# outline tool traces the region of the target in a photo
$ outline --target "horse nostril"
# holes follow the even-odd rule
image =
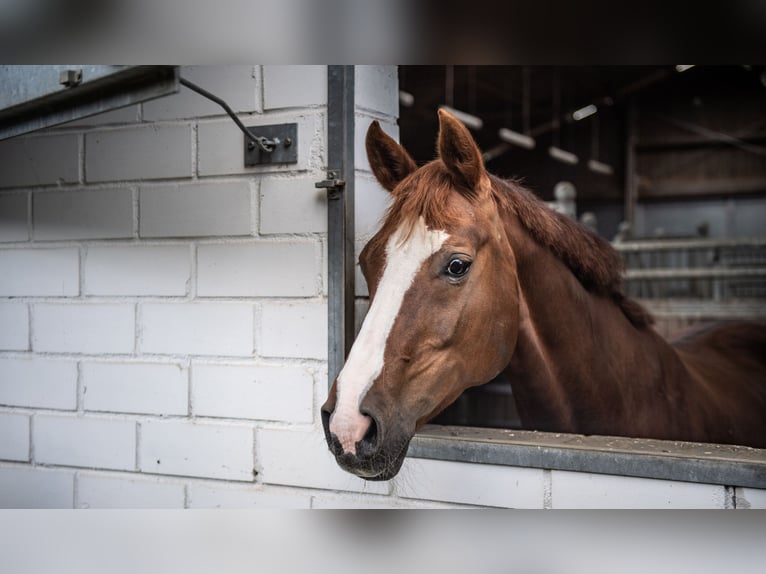
[[[371,456],[376,452],[378,445],[378,426],[375,419],[368,414],[366,415],[370,417],[370,425],[362,439],[357,444],[357,455],[361,458],[367,458]]]

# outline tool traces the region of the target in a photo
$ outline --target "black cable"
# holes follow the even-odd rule
[[[180,84],[185,86],[190,89],[220,105],[227,113],[250,141],[259,146],[264,152],[271,153],[276,145],[280,143],[278,139],[270,140],[263,136],[257,136],[251,133],[242,123],[231,108],[225,101],[197,85],[184,78],[179,77]]]

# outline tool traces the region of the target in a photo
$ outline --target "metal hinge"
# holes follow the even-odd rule
[[[327,189],[328,199],[340,199],[345,188],[346,181],[338,178],[338,173],[335,171],[327,171],[327,179],[315,183],[315,187]]]

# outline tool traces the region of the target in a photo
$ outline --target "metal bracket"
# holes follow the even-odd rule
[[[344,190],[346,183],[344,179],[338,179],[338,173],[335,171],[327,171],[327,179],[315,183],[315,187],[327,189],[328,199],[333,200],[340,199]]]
[[[245,138],[244,147],[244,164],[248,167],[267,164],[298,163],[297,123],[282,124],[246,127],[247,131],[255,138],[261,141],[263,145],[258,145],[253,141]],[[267,152],[263,147],[272,149]]]

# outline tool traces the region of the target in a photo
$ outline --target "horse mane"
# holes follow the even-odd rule
[[[561,260],[588,291],[611,298],[633,325],[639,328],[651,325],[654,319],[639,303],[627,297],[623,291],[623,262],[621,256],[608,242],[574,220],[551,209],[517,181],[503,179],[490,175],[493,198],[500,210],[514,214],[534,240],[545,247]],[[393,192],[394,199],[383,224],[391,232],[403,222],[414,223],[421,215],[428,226],[434,229],[443,229],[457,222],[460,214],[449,211],[448,197],[455,187],[454,181],[440,160],[433,160],[405,178]],[[462,188],[460,192],[470,200],[476,200],[475,191]]]

